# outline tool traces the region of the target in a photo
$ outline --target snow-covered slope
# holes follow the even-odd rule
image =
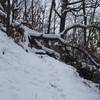
[[[95,88],[93,83],[90,82],[91,85],[88,84],[88,82],[82,79],[78,76],[78,74],[74,68],[70,66],[56,60],[50,57],[46,56],[44,56],[42,57],[31,52],[28,53],[24,51],[21,47],[17,45],[2,32],[0,30],[0,100],[99,100],[100,98],[99,91]]]

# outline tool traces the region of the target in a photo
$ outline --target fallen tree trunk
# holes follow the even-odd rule
[[[67,43],[68,42],[61,37],[64,35],[70,30],[76,27],[83,28],[89,28],[93,27],[99,30],[100,28],[100,26],[94,25],[86,25],[76,24],[65,29],[62,33],[58,34],[47,34],[41,33],[34,31],[23,25],[22,24],[15,21],[15,22],[11,24],[14,28],[15,27],[23,29],[24,34],[28,40],[28,37],[32,37],[31,36],[35,39],[45,39],[52,40],[56,40],[60,42],[68,47],[71,47],[76,49],[80,51],[85,55],[87,56],[87,57],[96,67],[98,70],[100,68],[100,64],[96,63],[96,62],[88,52],[84,49],[79,47],[73,46]],[[6,15],[3,11],[3,14],[0,9],[1,14],[0,12],[0,16],[4,17],[6,19],[7,16]]]
[[[100,64],[96,63],[96,62],[90,54],[83,48],[75,46],[70,45],[66,45],[75,49],[76,49],[81,52],[91,61],[94,66],[95,64],[95,66],[98,70],[100,68]]]
[[[93,58],[84,48],[79,48],[81,47],[71,45],[67,43],[68,42],[59,36],[58,35],[54,35],[54,37],[50,37],[49,38],[50,34],[49,35],[45,34],[47,35],[44,34],[43,35],[37,36],[31,36],[35,38],[33,39],[44,39],[53,40],[57,40],[63,44],[64,45],[68,47],[71,47],[78,50],[84,54],[96,67],[98,70],[100,68],[100,64],[96,63],[96,62]],[[51,36],[52,36],[52,35],[51,34]]]
[[[64,45],[68,47],[71,47],[76,49],[80,51],[93,63],[96,67],[98,70],[100,68],[100,64],[96,63],[96,62],[88,52],[84,49],[77,46],[75,46],[68,44],[66,40],[64,40],[61,36],[61,34],[45,34],[36,32],[35,34],[35,31],[31,30],[29,34],[28,35],[26,30],[28,30],[24,28],[26,27],[22,26],[20,27],[25,31],[23,32],[27,35],[26,36],[32,37],[31,36],[35,39],[47,39],[45,40],[49,39],[47,40],[53,40],[58,41]],[[93,26],[91,25],[87,27],[93,27],[94,25]],[[31,32],[32,32],[32,33],[31,34]]]

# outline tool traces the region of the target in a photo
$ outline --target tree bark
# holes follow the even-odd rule
[[[86,12],[85,4],[85,0],[82,0],[83,12],[84,25],[87,25],[87,21]],[[86,34],[87,32],[85,31],[87,31],[84,27],[84,46],[86,46],[86,39],[87,41],[86,37],[87,39]]]
[[[34,24],[34,20],[33,9],[33,4],[34,0],[31,1],[32,9],[31,7],[32,11],[32,29]]]
[[[50,11],[48,24],[48,29],[47,33],[49,34],[50,32],[51,20],[53,8],[55,7],[55,0],[52,0]]]
[[[27,21],[27,0],[25,0],[24,3],[25,8],[24,15],[24,20]]]
[[[7,0],[7,15],[6,26],[6,30],[9,37],[10,35],[10,0]]]
[[[62,0],[62,3],[61,14],[60,27],[60,32],[61,32],[65,29],[65,25],[66,17],[67,14],[65,10],[66,10],[68,2],[68,0]]]

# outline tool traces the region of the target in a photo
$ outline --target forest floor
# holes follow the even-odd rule
[[[65,64],[57,60],[46,55],[38,55],[34,53],[34,49],[33,51],[29,50],[29,52],[27,52],[21,47],[14,43],[14,41],[6,36],[6,34],[0,31],[0,100],[99,100],[100,96],[99,91],[96,86],[96,84],[81,78],[74,67]]]

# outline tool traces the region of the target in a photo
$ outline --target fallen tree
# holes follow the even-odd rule
[[[28,39],[28,37],[32,37],[32,38],[40,40],[41,39],[42,40],[46,40],[44,39],[49,40],[53,40],[57,41],[66,46],[69,47],[76,49],[80,51],[85,55],[87,56],[87,57],[96,67],[98,70],[100,68],[100,64],[96,63],[96,62],[90,54],[84,49],[77,46],[74,46],[70,44],[64,39],[62,37],[70,30],[74,28],[86,28],[87,29],[92,27],[98,29],[96,30],[100,30],[100,26],[95,24],[91,25],[86,25],[76,24],[71,26],[67,28],[62,32],[57,34],[49,34],[41,33],[34,31],[27,27],[23,25],[23,24],[16,21],[15,21],[10,25],[13,26],[15,28],[19,28],[23,30],[23,35],[25,35],[26,40],[30,41]],[[40,47],[45,50],[46,51],[47,51],[51,54],[51,49],[49,50],[50,49],[46,50],[48,49],[40,43],[38,41],[37,44],[38,46],[42,46]],[[1,16],[6,19],[7,16],[6,15],[4,12],[0,10],[0,16]],[[54,53],[56,52],[53,52],[55,50],[52,50],[52,52]],[[57,55],[57,54],[58,53],[54,54]]]
[[[33,37],[31,38],[38,39],[44,39],[45,41],[45,39],[58,41],[64,45],[68,47],[72,47],[72,48],[76,49],[84,54],[96,67],[98,70],[100,68],[100,64],[96,63],[96,62],[90,54],[82,47],[83,48],[69,44],[69,43],[60,36],[63,34],[49,34],[39,33],[32,30],[28,33],[27,34],[26,30],[30,30],[22,26],[25,32],[26,36]],[[89,25],[87,26],[88,28],[92,27],[100,28],[99,26],[96,27],[96,25]],[[83,25],[82,25],[81,24],[82,28],[87,27]],[[69,28],[68,27],[68,29],[69,29]],[[66,30],[67,30],[67,29],[66,28]]]

